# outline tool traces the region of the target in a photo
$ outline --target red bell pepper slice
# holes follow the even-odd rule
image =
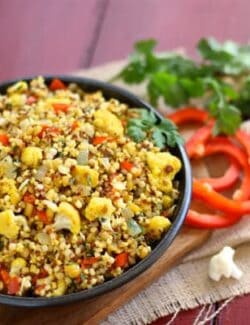
[[[249,158],[248,159],[249,165],[250,163],[250,135],[242,130],[238,129],[235,135],[236,138],[245,149]]]
[[[248,163],[248,158],[246,154],[238,147],[229,140],[229,139],[221,137],[217,137],[209,141],[205,147],[204,156],[207,155],[218,153],[225,153],[229,155],[235,159],[240,165],[243,169],[244,171],[244,175],[240,188],[234,193],[233,198],[236,200],[248,200],[250,197],[250,167]]]
[[[240,174],[240,168],[238,164],[234,159],[230,159],[230,165],[223,176],[219,177],[201,178],[198,179],[201,181],[207,183],[212,186],[213,189],[218,192],[226,190],[230,188],[236,183],[239,178]]]
[[[185,220],[185,224],[191,226],[195,228],[214,229],[223,228],[230,226],[238,222],[241,217],[238,215],[228,214],[230,215],[225,215],[204,213],[200,213],[191,209],[190,208],[187,215]]]
[[[204,152],[204,145],[208,140],[211,136],[212,130],[214,123],[215,122],[212,122],[208,125],[198,129],[186,143],[185,146],[187,152],[190,158],[197,156],[203,156]]]
[[[49,86],[50,90],[54,91],[57,90],[66,89],[67,87],[61,80],[57,79],[53,79]]]
[[[250,202],[249,200],[245,201],[236,201],[232,199],[228,198],[221,194],[213,190],[211,186],[196,179],[193,179],[193,198],[200,200],[201,200],[210,206],[210,207],[223,212],[226,214],[233,215],[244,215],[250,213]]]
[[[169,119],[177,125],[179,126],[180,125],[192,122],[196,122],[205,123],[209,118],[209,114],[205,111],[204,110],[192,107],[186,107],[168,115],[165,117]]]

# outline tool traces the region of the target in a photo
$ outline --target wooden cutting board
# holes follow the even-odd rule
[[[84,301],[65,306],[29,309],[4,306],[0,304],[0,325],[7,325],[13,324],[18,325],[40,325],[44,324],[48,325],[57,324],[78,325],[89,324],[94,325],[98,323],[124,304],[133,297],[148,286],[155,281],[181,259],[187,253],[203,244],[210,237],[210,232],[205,230],[198,230],[185,227],[176,238],[171,246],[159,260],[150,268],[138,277],[127,284],[109,293],[88,301]]]

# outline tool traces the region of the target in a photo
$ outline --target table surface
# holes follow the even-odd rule
[[[158,50],[167,50],[179,47],[185,47],[190,55],[195,56],[195,44],[200,37],[207,36],[213,36],[220,40],[231,39],[241,42],[249,41],[250,18],[249,20],[250,0],[155,0],[26,0],[0,0],[0,81],[31,75],[44,74],[67,73],[78,69],[90,67],[110,61],[125,58],[131,50],[132,44],[139,39],[153,37],[159,40]],[[210,324],[250,324],[250,295],[234,299]],[[183,325],[192,324],[199,313],[200,308],[194,310],[180,313],[172,324],[179,324]],[[166,324],[172,317],[167,317],[157,320],[154,325]],[[214,311],[220,307],[220,303],[213,305]]]

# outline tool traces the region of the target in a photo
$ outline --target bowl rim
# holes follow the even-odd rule
[[[176,148],[179,151],[178,156],[182,161],[182,172],[184,175],[184,188],[180,191],[182,194],[182,199],[178,207],[178,211],[170,229],[147,257],[131,267],[125,272],[119,276],[89,289],[56,297],[19,297],[2,294],[0,294],[0,303],[13,306],[26,307],[32,308],[37,307],[55,306],[67,304],[96,297],[122,286],[132,280],[151,266],[155,262],[156,262],[170,245],[180,230],[183,223],[191,201],[192,185],[192,175],[190,163],[186,151],[182,145],[177,145]],[[66,83],[75,83],[84,89],[92,88],[93,91],[101,90],[105,97],[109,98],[113,97],[104,94],[110,93],[123,98],[129,102],[136,103],[135,107],[146,109],[152,111],[160,120],[164,117],[149,104],[129,91],[118,86],[105,82],[90,78],[57,74],[53,75],[43,75],[46,84],[56,77]],[[30,77],[20,78],[6,81],[0,83],[0,94],[6,90],[11,85],[19,81],[30,81],[38,76],[32,76]]]

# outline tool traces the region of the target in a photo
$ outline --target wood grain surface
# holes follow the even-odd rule
[[[111,292],[91,300],[85,301],[64,306],[44,308],[26,309],[0,305],[0,325],[14,324],[19,325],[43,325],[41,324],[51,325],[60,323],[69,325],[84,324],[94,325],[98,323],[137,294],[142,290],[155,281],[183,257],[187,253],[203,244],[210,237],[210,232],[205,230],[198,230],[185,227],[174,241],[171,246],[155,264],[135,279],[127,284]]]
[[[131,50],[133,42],[141,38],[156,37],[159,41],[159,50],[166,50],[178,47],[185,47],[190,55],[195,55],[194,46],[198,38],[202,36],[214,36],[220,40],[231,39],[242,42],[249,41],[250,19],[249,20],[250,0],[124,0],[10,0],[0,0],[0,81],[33,74],[58,73],[64,73],[125,57]],[[228,306],[212,324],[234,325],[235,323],[250,324],[250,295],[237,299]],[[176,319],[174,324],[188,325],[192,323],[199,311],[198,309],[193,311],[183,312]],[[158,321],[164,324],[170,317]]]

